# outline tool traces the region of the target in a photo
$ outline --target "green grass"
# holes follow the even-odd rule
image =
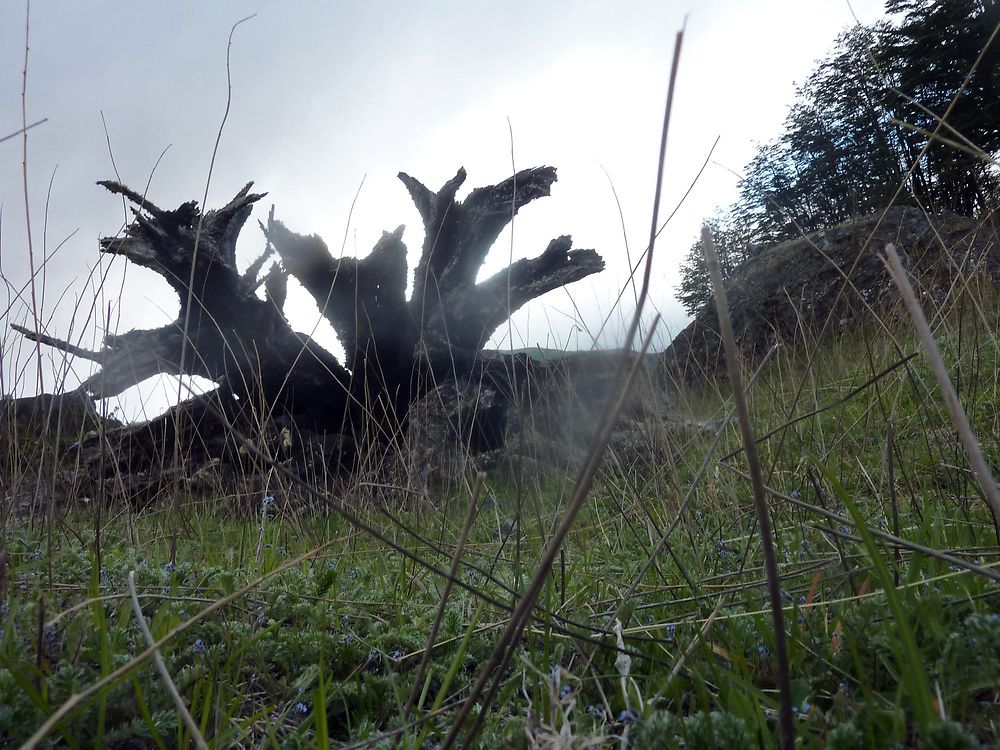
[[[146,648],[127,595],[126,576],[134,569],[144,615],[156,639],[263,576],[271,576],[170,638],[162,649],[167,669],[210,747],[311,747],[371,741],[391,748],[383,734],[405,724],[403,712],[445,584],[440,577],[335,517],[294,514],[280,494],[276,517],[247,517],[208,498],[182,508],[180,519],[158,508],[103,519],[98,566],[91,508],[60,511],[49,558],[45,518],[8,521],[5,544],[9,556],[0,648],[0,745],[21,744],[67,699],[125,665]],[[919,355],[835,407],[825,409],[901,358],[900,352],[872,325],[821,347],[809,370],[801,350],[782,348],[749,390],[751,412],[759,435],[813,409],[822,410],[761,443],[767,486],[854,520],[857,530],[771,498],[786,609],[799,747],[968,747],[1000,744],[1000,585],[984,577],[925,555],[885,547],[868,530],[879,529],[1000,572],[997,538],[931,375]],[[543,590],[537,611],[504,672],[480,741],[488,747],[612,747],[626,735],[630,747],[772,747],[777,734],[774,645],[749,486],[724,464],[743,469],[742,455],[717,461],[739,445],[738,431],[729,427],[703,477],[696,475],[712,436],[696,432],[664,432],[673,459],[654,469],[607,465]],[[463,556],[462,587],[452,590],[411,723],[400,735],[400,748],[436,747],[445,734],[506,622],[507,609],[524,586],[570,495],[572,477],[552,475],[520,492],[501,476],[486,480],[491,502],[479,514]],[[185,747],[192,742],[152,664],[144,663],[83,703],[56,727],[48,741],[73,747]],[[997,322],[954,307],[936,331],[961,396],[992,467],[1000,465]],[[469,497],[455,493],[429,502],[360,509],[365,521],[430,564],[447,569]],[[722,385],[677,394],[678,408],[694,419],[722,419],[730,408]],[[664,549],[630,596],[631,585],[692,485],[691,501]],[[629,664],[614,650],[613,614],[619,611]],[[916,351],[914,338],[898,335],[902,355]],[[170,565],[170,534],[180,528],[175,565]]]

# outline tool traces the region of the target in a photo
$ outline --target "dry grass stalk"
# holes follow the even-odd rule
[[[676,34],[662,128],[648,249],[642,284],[634,314],[624,340],[625,355],[616,381],[621,384],[617,398],[606,405],[599,422],[600,426],[591,443],[588,454],[574,486],[574,492],[563,520],[546,547],[525,592],[513,610],[511,618],[454,722],[442,746],[442,750],[448,750],[454,743],[494,672],[501,671],[510,659],[512,645],[520,635],[531,614],[549,571],[592,486],[615,425],[654,336],[659,317],[655,317],[634,360],[630,363],[628,357],[635,342],[650,287],[667,140],[674,93],[684,33],[683,29]],[[491,702],[499,689],[500,681],[496,680],[486,697],[477,717],[465,740],[467,746],[474,746]]]
[[[454,552],[449,570],[449,575],[435,617],[420,664],[413,678],[413,684],[403,714],[404,720],[408,719],[410,713],[418,698],[430,660],[453,585],[458,573],[458,567],[476,515],[482,488],[486,477],[485,472],[478,472],[460,536]]]
[[[903,298],[922,343],[929,363],[939,384],[952,419],[953,425],[959,436],[967,454],[976,480],[991,511],[997,537],[1000,542],[1000,490],[986,461],[968,418],[961,404],[929,325],[904,269],[894,245],[890,243],[885,248],[885,263]]]
[[[792,708],[791,684],[780,582],[762,467],[743,389],[738,350],[729,313],[727,297],[711,233],[708,227],[702,227],[702,237],[706,260],[715,295],[720,331],[726,355],[728,375],[733,392],[737,417],[749,466],[755,507],[769,592],[774,629],[778,685],[781,699],[779,711],[779,739],[782,750],[792,750],[795,744]]]
[[[505,629],[487,661],[442,746],[442,750],[448,750],[456,741],[459,733],[495,672],[502,672],[512,653],[511,647],[520,635],[526,625],[559,551],[589,493],[612,432],[655,333],[657,317],[646,336],[630,368],[617,399],[606,411],[600,430],[594,438],[588,458],[575,485],[574,493],[564,517],[537,564],[531,580],[517,604]],[[488,694],[473,726],[466,738],[466,745],[472,747],[488,711],[488,707],[500,684],[497,680]]]
[[[950,565],[996,581],[1000,581],[1000,573],[960,557],[894,535],[873,527],[867,530],[874,538],[892,547],[904,549],[937,559]],[[766,493],[788,504],[825,518],[838,526],[855,526],[854,522],[851,518],[839,514],[822,507],[785,494],[769,486],[765,486]],[[743,479],[750,480],[749,474],[727,463],[720,463],[722,467]],[[840,532],[833,528],[826,528],[825,532],[840,537],[856,541],[861,538]]]
[[[128,587],[134,613],[140,628],[147,643],[154,649],[153,654],[154,664],[184,723],[197,747],[208,750],[208,746],[197,725],[194,721],[183,699],[180,695],[170,675],[143,614],[136,591],[135,582],[135,571],[130,571],[127,580]]]

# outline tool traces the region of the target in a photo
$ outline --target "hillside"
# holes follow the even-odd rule
[[[1000,282],[1000,225],[996,220],[980,221],[952,214],[928,216],[919,209],[900,206],[761,250],[733,271],[726,284],[736,338],[750,362],[757,361],[775,342],[814,341],[817,337],[843,334],[874,315],[893,311],[899,298],[880,257],[887,243],[893,243],[904,256],[909,271],[920,285],[922,294],[936,304],[944,304],[963,283]],[[691,323],[677,335],[662,356],[663,366],[686,381],[718,375],[726,369],[718,334],[718,317],[713,304],[703,305]]]

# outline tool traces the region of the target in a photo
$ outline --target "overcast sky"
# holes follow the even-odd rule
[[[657,244],[652,301],[664,317],[661,347],[687,322],[674,296],[679,267],[704,218],[736,197],[736,177],[759,143],[777,135],[796,88],[845,27],[881,17],[882,0],[664,0],[644,2],[413,2],[206,2],[36,1],[31,6],[26,119],[49,119],[29,133],[27,152],[32,237],[37,257],[71,236],[46,267],[45,328],[55,336],[79,335],[71,313],[79,299],[83,319],[94,295],[85,282],[98,260],[97,237],[116,234],[124,218],[122,204],[93,183],[116,176],[141,192],[152,174],[150,200],[169,208],[203,195],[211,154],[226,102],[226,44],[231,26],[243,16],[258,14],[235,31],[232,49],[232,104],[213,173],[208,205],[223,205],[249,179],[269,195],[256,214],[276,203],[276,215],[295,231],[321,234],[333,249],[364,255],[383,231],[405,223],[412,264],[423,238],[420,220],[396,174],[404,170],[436,189],[462,165],[469,173],[465,189],[502,180],[516,169],[551,163],[560,173],[552,195],[521,211],[511,233],[502,234],[484,270],[493,273],[515,258],[538,255],[552,237],[571,233],[576,247],[595,247],[607,260],[607,271],[530,304],[514,317],[513,346],[588,347],[627,279],[627,248],[635,259],[647,240],[660,129],[674,35],[689,16],[670,134],[662,216],[671,212],[719,136],[713,162]],[[176,317],[177,301],[161,278],[132,266],[119,301],[123,260],[111,265],[100,317],[106,319],[108,302],[119,331],[161,325]],[[18,290],[28,278],[21,139],[0,143],[1,260],[3,277]],[[25,4],[8,0],[0,4],[0,137],[20,127]],[[291,292],[286,311],[297,330],[312,331],[318,313],[308,296]],[[10,392],[26,357],[5,334],[4,388]],[[244,265],[263,248],[263,239],[251,220],[239,242]],[[613,346],[631,309],[631,291],[599,344]],[[23,322],[29,308],[15,302],[7,318]],[[89,372],[80,362],[68,385]],[[325,327],[317,335],[332,347],[332,336]],[[364,182],[350,222],[351,202]]]

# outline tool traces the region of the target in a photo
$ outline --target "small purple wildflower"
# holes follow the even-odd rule
[[[202,639],[198,638],[194,642],[192,646],[194,652],[200,655],[204,654],[206,649],[205,643]]]
[[[560,689],[559,696],[561,700],[565,700],[569,696],[572,691],[572,687],[568,684],[564,684]]]
[[[309,713],[309,705],[301,701],[300,701],[295,704],[294,709],[297,713],[304,714]]]

